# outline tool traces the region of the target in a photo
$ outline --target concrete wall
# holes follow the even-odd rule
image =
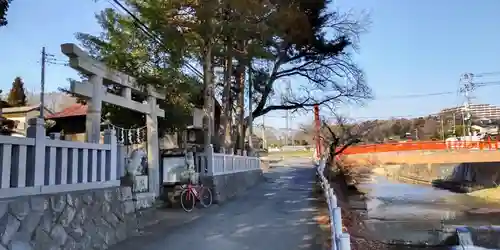
[[[123,240],[135,233],[139,226],[134,207],[131,190],[129,187],[113,187],[115,188],[98,189],[47,195],[29,196],[0,201],[0,250],[7,249],[11,250],[18,249],[104,249],[108,246]]]
[[[213,195],[214,203],[221,203],[229,199],[239,195],[264,180],[263,173],[261,169],[257,169],[259,170],[245,171],[228,174],[211,176],[206,176],[202,177],[202,182],[206,185],[211,186]]]

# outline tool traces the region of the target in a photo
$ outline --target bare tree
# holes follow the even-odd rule
[[[328,150],[328,156],[331,160],[336,156],[343,153],[348,147],[365,141],[365,138],[369,138],[369,134],[377,127],[376,123],[371,123],[363,122],[359,123],[349,119],[346,117],[335,113],[333,120],[322,119],[319,134],[323,144],[322,147]],[[301,131],[302,135],[309,137],[311,146],[315,144],[317,130],[315,124],[302,125]]]
[[[328,154],[329,160],[333,160],[338,155],[342,153],[349,147],[356,144],[362,142],[364,137],[371,131],[373,127],[368,124],[364,123],[356,123],[341,115],[336,114],[334,117],[334,121],[330,124],[325,120],[322,121],[324,127],[327,131],[327,133],[324,133],[324,129],[320,136],[321,136],[323,141],[324,146],[328,149]]]

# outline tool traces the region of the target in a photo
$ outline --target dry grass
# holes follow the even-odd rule
[[[271,157],[311,157],[313,156],[313,152],[311,151],[298,150],[296,151],[284,151],[272,152],[268,152],[268,156]]]
[[[383,250],[388,249],[388,246],[382,243],[367,239],[365,232],[364,223],[357,213],[350,210],[348,204],[343,203],[340,199],[338,201],[342,211],[342,220],[344,231],[350,233],[351,241],[351,250]],[[313,190],[315,199],[316,197],[315,205],[318,211],[315,217],[316,222],[321,230],[320,240],[322,240],[321,244],[327,249],[331,249],[331,232],[329,216],[326,201],[319,185],[315,185]]]
[[[414,164],[425,163],[450,163],[473,162],[495,162],[500,161],[500,151],[441,151],[433,152],[411,151],[404,152],[376,153],[369,155],[348,155],[343,157],[351,161],[355,161],[359,164],[366,164],[371,165],[392,163],[396,164],[401,163],[410,163]]]
[[[472,192],[468,194],[468,195],[484,199],[485,200],[493,202],[500,202],[500,187],[495,187],[497,188],[492,188],[484,189]]]

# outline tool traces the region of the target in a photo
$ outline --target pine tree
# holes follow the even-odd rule
[[[8,24],[6,16],[7,16],[7,12],[9,7],[9,4],[13,1],[11,0],[0,0],[0,28],[1,26],[5,26]]]
[[[16,77],[13,83],[7,99],[7,101],[11,106],[16,107],[26,106],[27,102],[27,98],[25,93],[24,84],[21,78],[20,77]]]

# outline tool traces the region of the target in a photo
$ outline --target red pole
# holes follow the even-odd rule
[[[321,128],[321,124],[319,116],[319,105],[315,105],[314,108],[314,118],[316,126],[316,147],[317,157],[320,158],[321,156],[322,151],[321,142],[321,138],[320,134]]]

